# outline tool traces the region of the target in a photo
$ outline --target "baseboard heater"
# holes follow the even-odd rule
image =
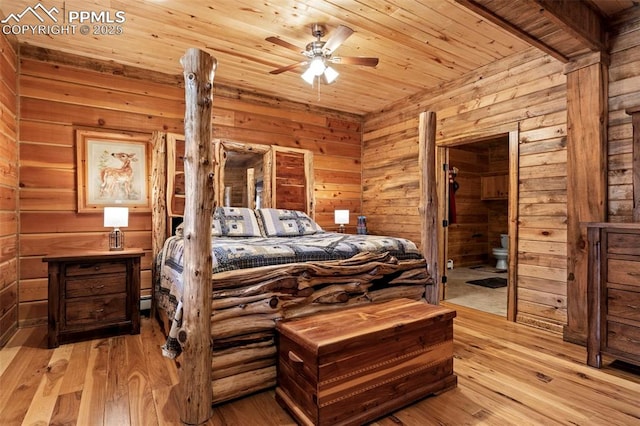
[[[140,309],[141,311],[150,310],[151,308],[151,296],[142,296],[140,300]]]

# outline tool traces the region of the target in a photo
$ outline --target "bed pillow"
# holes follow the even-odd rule
[[[269,208],[257,209],[257,215],[260,221],[265,236],[270,237],[283,237],[316,234],[318,232],[322,232],[322,228],[305,213],[300,211]]]
[[[241,207],[218,207],[215,211],[212,223],[212,236],[218,227],[220,231],[220,236],[231,237],[262,237],[260,230],[254,211],[252,209]]]
[[[214,215],[213,220],[212,218],[211,236],[218,237],[222,236],[221,226],[219,218]],[[175,235],[179,237],[183,237],[184,231],[184,222],[182,222],[175,228]]]

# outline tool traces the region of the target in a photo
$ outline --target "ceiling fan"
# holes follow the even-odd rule
[[[316,23],[311,25],[311,33],[316,39],[306,45],[304,51],[292,44],[277,37],[267,37],[265,40],[270,42],[302,54],[307,58],[299,62],[278,68],[269,72],[272,74],[278,74],[304,66],[309,65],[306,71],[302,74],[302,78],[312,85],[316,78],[324,77],[326,83],[332,83],[340,74],[327,64],[331,63],[335,64],[360,65],[374,67],[378,64],[379,59],[372,57],[343,57],[333,56],[333,54],[338,48],[354,31],[350,28],[340,24],[330,37],[325,41],[321,40],[325,33],[325,27],[320,24]]]

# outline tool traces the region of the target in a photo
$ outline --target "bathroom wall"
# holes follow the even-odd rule
[[[487,251],[490,257],[490,262],[496,261],[491,254],[492,248],[500,246],[500,235],[508,233],[508,199],[503,200],[494,200],[484,201],[483,204],[487,207],[488,213],[488,244]],[[488,168],[491,173],[503,172],[508,174],[509,170],[508,157],[509,159],[508,145],[508,141],[505,137],[503,140],[488,143],[487,149],[488,153]]]
[[[488,154],[487,149],[477,144],[473,144],[449,149],[449,169],[458,168],[458,173],[455,179],[459,186],[455,194],[455,201],[456,211],[455,218],[451,216],[451,222],[448,229],[448,259],[454,260],[454,267],[461,266],[467,266],[483,264],[488,262],[488,206],[480,200],[480,177],[488,171]]]
[[[457,168],[458,173],[455,179],[459,186],[455,194],[456,214],[449,226],[448,249],[448,259],[454,260],[454,267],[496,263],[491,253],[493,247],[500,247],[500,235],[508,232],[508,200],[483,200],[481,196],[481,177],[503,172],[508,174],[508,143],[506,139],[491,141],[464,145],[449,149],[449,161],[450,169]]]

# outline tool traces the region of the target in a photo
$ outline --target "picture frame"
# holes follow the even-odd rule
[[[149,184],[150,180],[149,169],[150,159],[149,136],[147,135],[86,130],[76,130],[77,203],[77,213],[87,213],[102,212],[105,206],[117,206],[128,207],[130,212],[151,212]]]

